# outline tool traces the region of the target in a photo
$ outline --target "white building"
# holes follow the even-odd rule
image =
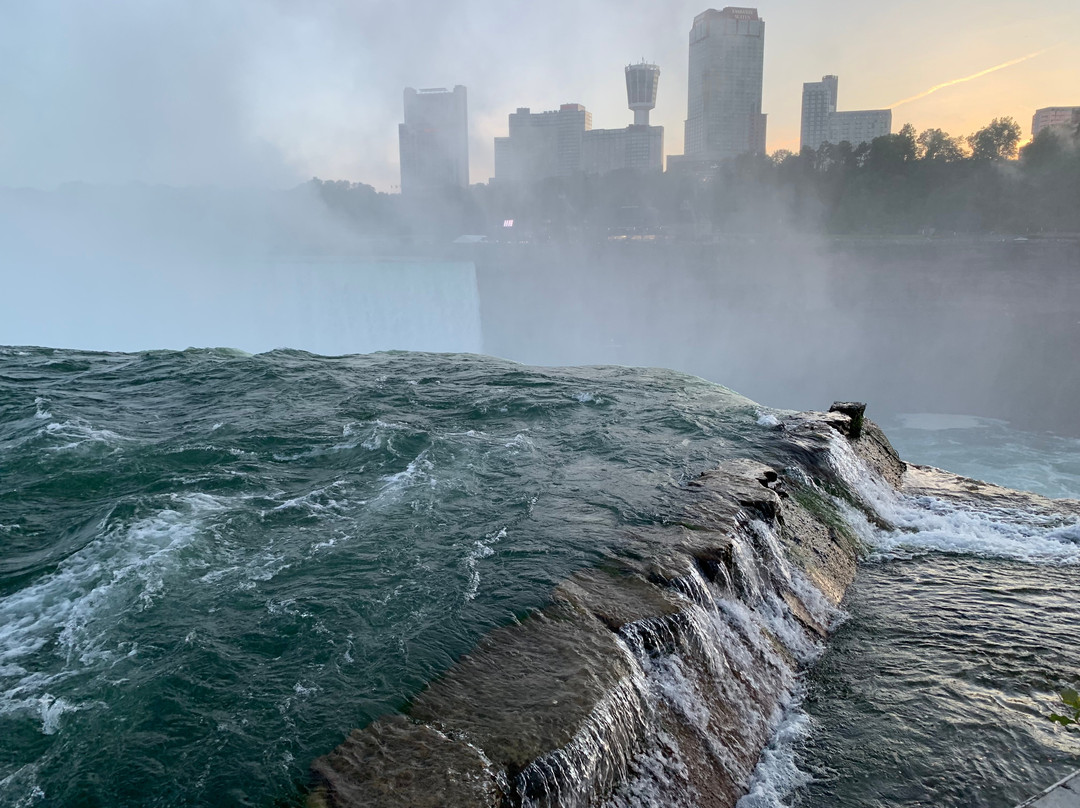
[[[467,105],[466,87],[459,85],[452,90],[443,88],[418,90],[407,87],[404,92],[404,123],[399,125],[399,146],[402,194],[432,193],[450,188],[466,188],[469,183]]]
[[[838,77],[834,75],[825,75],[820,82],[806,82],[803,86],[800,148],[818,149],[823,143],[837,144],[846,141],[855,146],[870,142],[877,137],[890,134],[892,126],[892,113],[889,109],[878,110],[838,111]]]
[[[1074,106],[1072,107],[1049,107],[1036,110],[1032,122],[1032,138],[1044,129],[1050,127],[1073,127],[1080,126],[1080,107]]]
[[[827,141],[836,145],[845,141],[854,146],[871,142],[874,138],[890,134],[892,126],[892,112],[888,109],[882,110],[869,110],[834,112],[829,116],[828,122]]]
[[[621,169],[628,169],[646,172],[661,172],[663,167],[663,127],[644,125],[632,125],[623,129],[603,130],[591,130],[584,133],[582,157],[582,170],[587,174],[602,174]]]
[[[533,113],[527,108],[519,108],[509,115],[509,136],[495,138],[495,181],[534,182],[547,178],[572,176],[582,171],[583,135],[592,128],[592,115],[581,104],[563,104],[559,110]]]
[[[687,161],[720,160],[748,153],[764,154],[766,137],[766,116],[761,112],[765,26],[754,8],[727,7],[720,11],[710,9],[696,16],[689,37],[688,109],[685,125],[685,157]]]

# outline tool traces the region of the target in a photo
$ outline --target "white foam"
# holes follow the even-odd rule
[[[130,609],[149,609],[167,590],[166,578],[176,565],[178,555],[200,535],[206,514],[224,508],[221,500],[205,494],[173,495],[172,505],[129,525],[118,526],[105,532],[105,519],[98,526],[101,536],[61,562],[54,572],[0,600],[0,670],[3,676],[0,712],[33,708],[41,715],[43,732],[56,732],[61,714],[77,707],[52,693],[50,689],[78,669],[105,663],[134,649],[118,644],[110,628],[120,614]],[[45,658],[35,656],[48,645],[55,645],[56,653]]]
[[[655,744],[651,749],[635,757],[630,765],[628,779],[619,786],[605,804],[603,808],[698,808],[700,801],[699,796],[689,784],[689,772],[676,739],[665,732],[659,730],[655,735]]]
[[[359,445],[363,448],[372,451],[382,448],[384,444],[390,447],[390,441],[393,435],[406,429],[405,425],[391,422],[385,422],[380,419],[376,419],[367,438]]]
[[[916,551],[932,551],[1007,559],[1039,564],[1080,565],[1080,519],[1051,517],[1017,508],[979,506],[927,496],[912,496],[897,493],[862,463],[845,440],[839,437],[832,442],[830,460],[847,483],[860,498],[898,529],[884,530],[871,525],[861,514],[840,502],[852,526],[863,540],[880,553],[895,554]]]
[[[504,443],[504,447],[514,450],[532,451],[535,447],[534,442],[527,436],[523,433],[519,433],[510,441]]]
[[[481,559],[492,556],[494,552],[491,546],[506,537],[507,533],[506,527],[486,535],[484,539],[476,541],[466,557],[464,562],[469,574],[469,581],[463,598],[467,602],[475,599],[479,591],[480,577],[477,565]]]
[[[300,510],[315,514],[340,511],[342,502],[330,496],[331,491],[342,488],[345,484],[344,480],[337,480],[328,485],[316,488],[305,494],[288,499],[271,509],[271,512],[280,512],[290,510]]]
[[[48,410],[49,400],[43,397],[36,397],[34,401],[35,407],[35,413],[34,418],[41,420],[52,419],[52,413]]]
[[[0,780],[0,798],[13,808],[28,808],[42,803],[47,795],[38,782],[40,763],[31,763],[21,767]]]
[[[775,414],[758,411],[756,413],[758,417],[756,423],[760,426],[768,428],[779,428],[782,424]]]
[[[787,800],[795,791],[811,782],[813,778],[798,768],[796,758],[798,745],[810,732],[811,723],[809,717],[792,703],[788,707],[776,732],[761,756],[751,779],[748,791],[736,804],[736,808],[783,808],[788,804]]]
[[[79,418],[62,422],[51,421],[37,432],[37,436],[47,436],[54,439],[58,438],[67,440],[65,444],[47,446],[43,447],[45,451],[56,452],[68,451],[82,446],[89,443],[96,443],[115,446],[128,439],[108,429],[97,429],[84,420]],[[38,413],[34,417],[45,419],[51,418],[53,414],[44,410],[44,414]]]
[[[39,703],[42,722],[42,732],[46,735],[53,735],[58,731],[61,716],[65,713],[80,709],[79,706],[72,705],[62,698],[56,698],[47,693],[40,697]]]
[[[424,483],[433,488],[436,484],[436,479],[429,474],[434,467],[433,463],[426,458],[427,450],[425,449],[401,471],[381,478],[384,484],[379,493],[379,498],[392,497],[414,486]]]

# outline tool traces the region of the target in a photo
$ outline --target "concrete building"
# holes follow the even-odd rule
[[[448,188],[466,188],[469,183],[467,106],[466,87],[459,85],[450,90],[443,88],[418,90],[407,87],[404,92],[404,123],[399,125],[399,147],[401,178],[401,190],[403,194],[422,194],[442,191]]]
[[[641,63],[629,65],[624,68],[627,93],[627,100],[629,108],[634,112],[634,124],[641,126],[650,126],[650,113],[656,104],[660,71],[658,65],[645,63],[643,59]]]
[[[892,113],[890,109],[870,110],[833,112],[828,119],[827,141],[836,145],[845,141],[854,146],[871,142],[874,138],[890,134],[892,126]]]
[[[495,138],[495,181],[534,182],[547,178],[571,176],[582,171],[583,136],[592,128],[592,116],[581,104],[563,104],[559,110],[533,113],[527,108],[520,108],[509,116],[509,136]]]
[[[1032,122],[1032,137],[1034,137],[1045,128],[1052,127],[1075,127],[1080,126],[1080,107],[1074,106],[1072,107],[1049,107],[1036,110]]]
[[[766,138],[766,116],[761,111],[765,25],[754,8],[727,7],[720,11],[710,9],[696,16],[689,37],[688,108],[685,126],[685,160],[690,161],[716,161],[749,153],[764,154]]]
[[[803,84],[800,148],[816,149],[829,139],[828,129],[830,116],[837,111],[838,77],[834,75],[825,75],[820,82],[808,82]]]
[[[854,146],[891,133],[892,121],[891,110],[838,111],[838,77],[834,75],[825,75],[820,82],[807,82],[803,86],[800,148],[818,149],[825,142],[836,144],[846,141]]]
[[[623,129],[603,130],[592,130],[585,133],[583,138],[582,169],[585,174],[602,174],[621,169],[628,169],[646,172],[660,172],[663,168],[663,127],[643,125],[631,125]]]
[[[655,107],[660,73],[658,66],[642,62],[625,68],[628,107],[634,112],[634,123],[623,129],[590,130],[583,134],[582,169],[586,174],[602,174],[621,169],[659,172],[663,170],[663,127],[651,126],[649,122],[650,111]]]

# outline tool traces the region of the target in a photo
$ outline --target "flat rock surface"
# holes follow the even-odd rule
[[[964,503],[977,502],[980,507],[1002,508],[1050,515],[1054,514],[1066,517],[1080,516],[1080,501],[1065,499],[1051,499],[1037,494],[1010,489],[962,476],[930,466],[907,464],[901,487],[903,493],[918,496],[931,496],[946,500]]]

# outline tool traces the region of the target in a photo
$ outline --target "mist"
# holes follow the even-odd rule
[[[662,62],[661,108],[680,116],[684,103],[686,27],[698,7],[603,3],[571,13],[569,4],[540,10],[489,3],[352,4],[328,0],[300,8],[288,3],[10,4],[0,41],[9,78],[0,88],[7,118],[0,136],[0,344],[122,351],[216,345],[252,352],[289,348],[332,354],[393,350],[484,352],[531,364],[620,364],[670,367],[722,383],[767,405],[795,409],[825,406],[835,398],[869,399],[878,412],[945,411],[1005,418],[1030,427],[1080,434],[1072,360],[1080,351],[1077,240],[1062,230],[1073,210],[1067,174],[1037,165],[1014,182],[1005,163],[992,172],[968,167],[875,168],[873,152],[850,171],[835,154],[799,167],[798,158],[738,166],[709,185],[624,178],[509,190],[479,183],[452,199],[411,200],[394,193],[402,87],[469,84],[473,180],[490,171],[491,139],[505,131],[505,114],[521,103],[547,109],[569,99],[585,101],[604,127],[627,123],[620,65],[644,52]],[[1060,200],[1037,189],[1005,210],[987,210],[987,203],[1045,176],[1063,176]],[[919,183],[941,188],[925,197],[900,195]],[[601,29],[618,47],[595,47],[589,32]],[[678,151],[682,128],[668,125],[668,152]],[[799,171],[825,177],[809,190]],[[850,191],[829,202],[822,197],[847,183]],[[512,236],[499,228],[508,217],[520,222]]]

